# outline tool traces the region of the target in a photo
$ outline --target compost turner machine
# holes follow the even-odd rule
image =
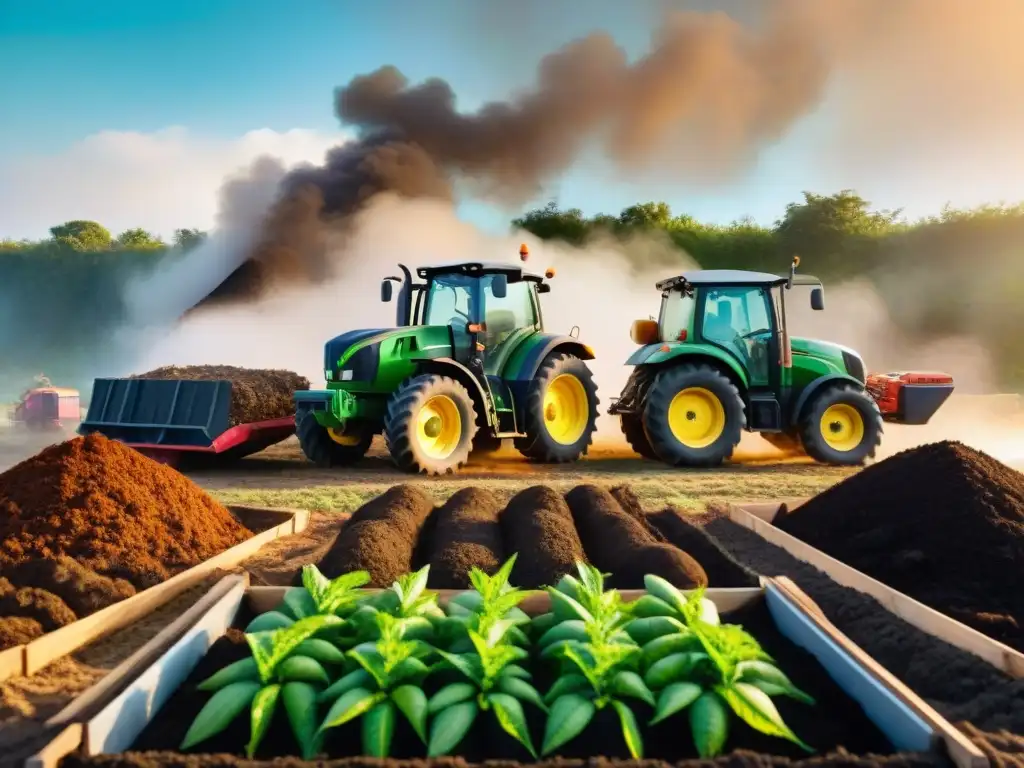
[[[186,380],[178,379],[108,378],[95,380],[88,411],[78,430],[79,434],[100,433],[109,438],[118,440],[163,463],[178,467],[181,463],[223,464],[254,454],[295,434],[295,415],[249,423],[231,424],[232,381],[226,380]]]

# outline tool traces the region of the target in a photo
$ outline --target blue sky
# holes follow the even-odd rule
[[[31,155],[58,154],[75,142],[102,130],[150,132],[179,125],[202,137],[231,138],[257,128],[338,130],[331,103],[333,88],[353,76],[391,62],[414,80],[440,75],[455,87],[461,108],[469,109],[530,83],[540,55],[595,29],[607,29],[634,56],[644,50],[665,0],[554,2],[517,0],[533,7],[525,21],[508,13],[495,14],[490,0],[380,0],[371,3],[346,0],[98,0],[0,0],[0,105],[0,164]],[[823,124],[820,115],[797,126],[783,144],[767,152],[750,174],[725,188],[696,191],[672,185],[616,182],[583,163],[550,188],[562,204],[612,213],[639,199],[666,199],[675,210],[722,223],[746,215],[770,223],[804,189],[829,192],[845,186],[844,179],[820,173],[805,153],[806,138]],[[912,201],[880,199],[882,205],[910,204],[922,210],[934,210],[943,201],[941,188]],[[477,221],[501,225],[509,215],[468,205],[464,212]],[[673,1],[689,8],[745,8],[744,2]]]

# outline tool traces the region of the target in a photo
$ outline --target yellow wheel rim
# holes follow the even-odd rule
[[[459,410],[454,400],[444,394],[430,397],[420,410],[416,420],[416,430],[418,443],[425,454],[432,459],[446,459],[456,451],[462,436],[462,422]]]
[[[360,436],[357,434],[346,434],[334,428],[328,428],[328,434],[334,443],[345,446],[354,446],[358,444],[360,440]]]
[[[704,448],[713,444],[723,434],[726,424],[725,410],[719,398],[709,390],[699,387],[693,387],[682,390],[675,395],[669,405],[668,412],[669,427],[674,437],[681,443],[690,448]]]
[[[589,399],[583,384],[574,374],[561,374],[551,381],[544,395],[543,405],[545,425],[549,435],[556,442],[563,445],[573,445],[583,436],[589,421]]]
[[[857,409],[847,404],[834,404],[827,408],[821,417],[819,427],[822,436],[827,445],[834,450],[841,452],[851,451],[858,447],[864,438],[865,428],[863,418]]]

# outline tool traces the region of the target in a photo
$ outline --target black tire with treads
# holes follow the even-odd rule
[[[800,437],[807,454],[817,462],[829,464],[855,466],[863,463],[874,456],[881,441],[883,430],[883,420],[877,404],[869,394],[851,384],[842,384],[837,386],[832,386],[814,397],[800,417]],[[834,405],[848,405],[855,409],[863,421],[864,433],[860,443],[851,451],[839,451],[828,445],[820,427],[821,420],[827,409]]]
[[[620,418],[620,427],[627,441],[633,450],[645,459],[659,460],[644,430],[642,417],[632,414],[622,414]]]
[[[467,463],[477,429],[477,416],[470,393],[461,383],[452,378],[435,374],[424,374],[406,380],[389,398],[384,423],[384,434],[392,459],[398,468],[411,473],[436,475],[452,473]],[[428,455],[420,444],[417,435],[417,422],[420,411],[430,398],[444,396],[453,401],[459,413],[461,435],[458,443],[452,453],[442,459],[434,458]]]
[[[343,445],[332,439],[326,428],[319,424],[312,412],[305,412],[297,419],[296,434],[303,453],[310,461],[321,467],[349,466],[362,459],[372,443],[373,434],[369,432],[361,436],[359,442],[353,445]]]
[[[593,439],[598,411],[597,386],[589,369],[580,358],[564,353],[555,353],[546,358],[533,378],[526,398],[524,418],[524,431],[528,437],[515,439],[515,446],[523,455],[535,461],[549,463],[563,463],[575,461],[586,454]],[[550,434],[546,425],[544,400],[548,385],[558,377],[566,374],[574,376],[582,385],[588,399],[588,410],[587,423],[580,438],[570,445],[560,444]]]

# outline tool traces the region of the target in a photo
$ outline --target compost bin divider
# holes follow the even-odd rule
[[[759,503],[752,511],[752,505],[729,505],[729,518],[734,522],[752,531],[764,539],[824,573],[837,583],[873,597],[886,609],[916,628],[980,658],[1013,678],[1024,678],[1024,654],[1005,645],[849,566],[774,526],[770,522],[781,508],[781,502]],[[766,511],[773,508],[775,513],[768,515]]]
[[[300,532],[308,526],[309,512],[304,510],[228,506],[245,524],[245,515],[273,517],[281,520],[276,526],[264,531],[210,559],[177,574],[168,580],[47,634],[25,645],[13,648],[0,654],[0,681],[16,675],[32,675],[56,660],[111,632],[131,624],[205,579],[218,570],[229,570],[254,554],[266,544],[280,537]],[[16,661],[20,654],[20,666]]]

